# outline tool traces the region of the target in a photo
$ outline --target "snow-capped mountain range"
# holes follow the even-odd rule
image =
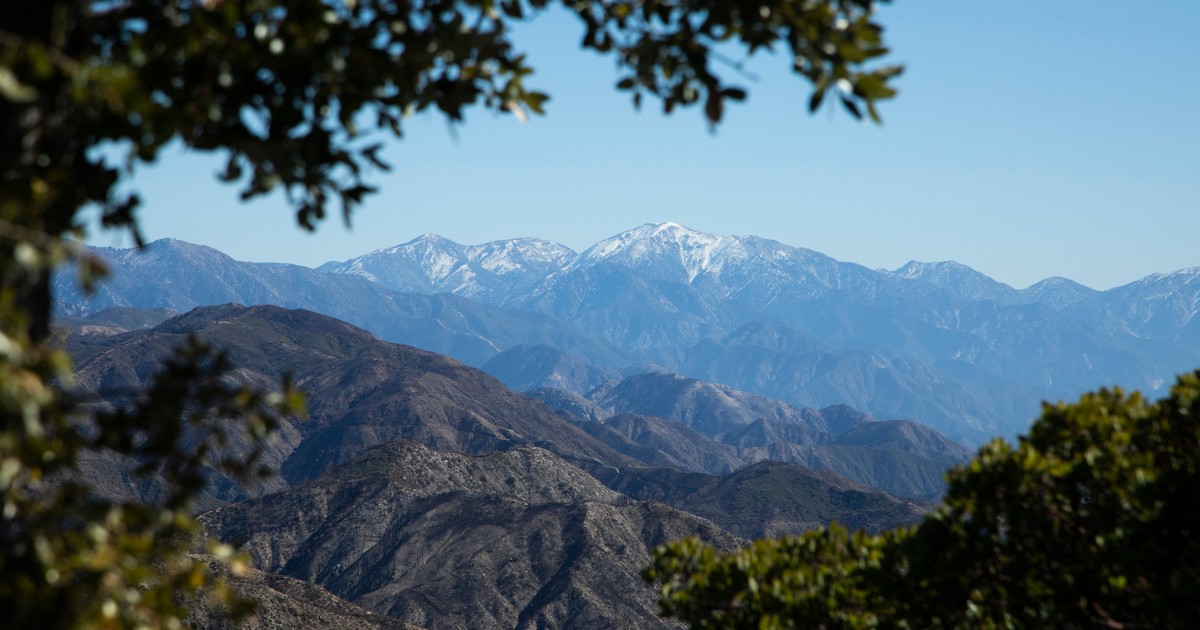
[[[670,371],[807,406],[849,404],[881,418],[913,418],[968,443],[1023,430],[1043,399],[1073,398],[1085,390],[1112,384],[1156,391],[1177,373],[1200,365],[1200,268],[1158,275],[1102,292],[1056,277],[1019,291],[961,264],[911,262],[895,270],[875,270],[761,237],[704,234],[673,223],[646,224],[601,241],[581,252],[533,237],[466,246],[432,234],[318,269],[237,262],[214,250],[177,241],[156,241],[145,252],[100,251],[114,266],[114,278],[90,301],[62,282],[58,302],[60,312],[83,316],[110,306],[185,309],[218,302],[271,303],[329,313],[392,340],[425,347],[480,366],[504,353],[502,381],[550,384],[572,381],[552,372],[570,364],[575,374],[628,373],[646,369]],[[546,346],[570,356],[546,361]]]
[[[390,288],[422,292],[449,293],[491,301],[498,297],[497,292],[504,293],[529,288],[576,258],[576,253],[563,245],[540,239],[526,238],[498,241],[480,245],[462,245],[433,234],[426,234],[407,243],[376,251],[342,263],[331,262],[319,267],[318,271],[359,275]]]
[[[828,274],[829,269],[846,265],[819,253],[752,236],[731,236],[704,234],[671,222],[643,225],[603,240],[579,253],[555,242],[531,238],[507,240],[472,246],[462,245],[431,233],[405,243],[342,262],[331,262],[319,267],[320,271],[361,275],[390,288],[409,291],[441,291],[464,295],[496,295],[495,289],[502,285],[509,292],[504,299],[509,300],[550,277],[602,266],[622,267],[654,280],[694,284],[749,270],[762,275],[780,272],[793,277],[811,276],[819,284],[839,283]],[[855,273],[872,273],[863,266],[850,265]]]
[[[812,290],[870,288],[886,278],[911,281],[949,291],[960,297],[977,301],[990,300],[1005,304],[1044,303],[1060,308],[1092,297],[1101,293],[1064,278],[1049,278],[1021,291],[957,262],[910,262],[895,270],[870,270],[858,264],[840,262],[821,253],[756,236],[713,235],[696,231],[672,222],[646,224],[599,241],[579,254],[560,243],[534,238],[504,240],[478,245],[462,245],[434,234],[425,234],[406,243],[341,262],[327,262],[319,271],[359,275],[392,289],[421,292],[444,292],[502,302],[515,300],[550,277],[602,266],[623,267],[647,278],[669,282],[720,287],[730,296],[775,278],[793,289],[803,285]],[[1168,277],[1160,274],[1144,280],[1154,282]],[[1170,275],[1188,274],[1190,269]]]

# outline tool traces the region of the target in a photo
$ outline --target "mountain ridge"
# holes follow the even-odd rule
[[[1017,291],[957,263],[911,263],[895,271],[875,270],[760,237],[707,235],[670,222],[629,229],[578,254],[546,240],[516,239],[465,247],[431,234],[367,255],[378,259],[399,248],[452,252],[461,275],[393,262],[407,270],[390,283],[416,293],[397,293],[382,272],[352,273],[356,259],[324,265],[321,272],[295,266],[239,263],[210,250],[191,261],[181,241],[157,242],[167,252],[151,263],[132,261],[127,250],[102,252],[116,258],[114,279],[89,301],[60,281],[58,312],[82,316],[109,306],[165,307],[181,311],[208,302],[274,303],[320,311],[364,327],[385,338],[429,348],[478,366],[518,346],[550,346],[570,356],[556,362],[526,356],[492,368],[516,384],[567,386],[579,393],[607,370],[629,374],[631,369],[648,365],[807,406],[847,403],[882,418],[919,420],[962,442],[980,443],[995,435],[1017,435],[1037,413],[1037,401],[1070,399],[1082,391],[1117,384],[1154,393],[1200,360],[1200,318],[1195,317],[1200,287],[1189,270],[1151,276],[1101,293],[1054,277]],[[737,333],[764,324],[783,332],[773,344],[789,336],[810,341],[772,349]],[[224,279],[211,287],[200,281],[201,274]],[[736,372],[721,367],[741,363]]]
[[[957,437],[978,443],[988,434],[1013,434],[1038,411],[1035,404],[1013,402],[1061,399],[1114,382],[1152,391],[1200,360],[1200,321],[1186,304],[1200,297],[1200,284],[1191,287],[1189,270],[1154,276],[1106,291],[1096,291],[1070,281],[1050,278],[1018,290],[956,262],[909,263],[893,271],[877,271],[760,237],[705,234],[671,223],[647,223],[598,242],[535,288],[504,304],[551,315],[626,349],[635,350],[669,370],[711,379],[713,375],[684,368],[675,349],[694,347],[731,333],[739,326],[768,321],[817,340],[834,354],[862,352],[879,355],[903,372],[923,369],[933,380],[917,388],[961,393],[968,399],[939,406],[916,402],[921,394],[891,406],[871,403],[889,400],[864,392],[851,400],[820,399],[817,403],[849,402],[884,417],[938,409],[936,418],[920,417]],[[948,429],[963,408],[988,409],[987,395],[970,391],[985,373],[1011,401],[994,407],[1003,412],[973,416],[965,432]],[[766,394],[747,382],[726,383]],[[1043,365],[1026,365],[1030,356]],[[812,399],[787,398],[812,405]],[[1169,316],[1152,316],[1167,309]]]

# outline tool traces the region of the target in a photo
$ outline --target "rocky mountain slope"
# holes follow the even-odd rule
[[[726,549],[741,542],[709,522],[661,504],[634,501],[607,488],[550,453],[530,446],[478,457],[436,451],[408,442],[383,445],[299,488],[207,513],[202,519],[209,531],[227,540],[240,541],[260,568],[317,583],[339,596],[392,617],[432,628],[665,627],[658,617],[654,590],[639,579],[653,546],[692,533]]]
[[[870,528],[902,525],[919,516],[925,504],[889,496],[828,472],[760,464],[721,476],[692,470],[706,468],[736,469],[795,438],[819,440],[818,427],[851,435],[870,420],[846,408],[812,413],[710,384],[694,385],[708,393],[688,400],[729,399],[717,414],[744,441],[755,423],[735,414],[758,414],[781,429],[760,435],[773,446],[718,443],[670,420],[599,411],[596,422],[561,418],[538,400],[515,393],[488,375],[443,356],[387,342],[349,324],[312,312],[268,306],[201,307],[148,328],[75,332],[67,340],[78,366],[76,386],[100,405],[123,405],[134,399],[163,356],[190,334],[223,348],[236,367],[235,377],[269,388],[285,372],[309,395],[310,418],[282,426],[264,460],[279,475],[255,486],[241,486],[215,475],[200,505],[217,509],[203,517],[211,532],[252,552],[259,570],[238,584],[267,603],[252,622],[266,627],[308,617],[332,627],[392,627],[335,596],[381,615],[426,627],[659,627],[653,590],[637,577],[653,546],[684,535],[698,534],[728,548],[745,536],[795,531],[834,519]],[[134,475],[135,465],[102,451],[84,454],[80,474],[102,495],[154,503],[160,494],[159,479]],[[867,466],[897,472],[886,457],[907,440],[937,451],[928,435],[883,433],[884,437],[858,436],[860,443],[880,439],[889,446],[883,454],[861,446],[819,445],[871,453]],[[601,390],[612,407],[628,389],[616,384]],[[203,627],[221,627],[221,616],[210,611],[195,618]],[[691,420],[704,425],[706,404],[688,407]],[[655,435],[620,428],[628,418],[628,427],[648,427]],[[863,457],[842,466],[858,473]]]
[[[633,463],[527,397],[516,394],[486,374],[434,353],[385,342],[360,329],[316,313],[269,306],[247,307],[228,305],[197,309],[152,328],[114,335],[75,335],[68,346],[77,361],[77,385],[115,405],[127,401],[151,375],[161,359],[191,334],[222,348],[238,367],[239,377],[268,388],[288,372],[309,398],[309,419],[283,427],[266,461],[290,484],[301,483],[377,444],[400,439],[417,440],[434,448],[479,454],[523,444],[537,444],[573,461],[598,461],[618,465]]]

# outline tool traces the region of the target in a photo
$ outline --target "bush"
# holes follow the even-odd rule
[[[1139,394],[1106,389],[1084,395],[1076,404],[1045,405],[1042,416],[1015,446],[1000,439],[985,445],[968,465],[951,472],[944,503],[918,526],[870,537],[834,526],[795,537],[759,542],[723,557],[696,539],[673,542],[657,550],[645,578],[662,584],[661,611],[699,628],[848,627],[1194,627],[1200,611],[1200,477],[1196,476],[1200,457],[1200,372],[1181,376],[1167,398],[1151,404]]]

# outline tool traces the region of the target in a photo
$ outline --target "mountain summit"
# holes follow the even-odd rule
[[[496,241],[479,245],[462,245],[435,234],[426,234],[411,241],[389,248],[378,250],[344,262],[331,262],[319,267],[319,271],[359,275],[392,289],[422,292],[444,292],[487,301],[500,301],[508,297],[510,292],[526,289],[560,268],[576,256],[574,251],[558,243],[534,238],[524,238]]]
[[[894,277],[916,280],[950,290],[959,295],[981,301],[992,300],[1002,303],[1018,303],[1023,301],[1019,292],[1008,285],[997,281],[965,265],[953,261],[931,262],[921,262],[913,260],[891,273]]]
[[[672,222],[660,223],[648,223],[600,241],[580,254],[567,268],[572,269],[607,263],[617,264],[667,280],[690,282],[703,272],[718,267],[726,256],[746,256],[738,237],[713,235],[696,231]]]

